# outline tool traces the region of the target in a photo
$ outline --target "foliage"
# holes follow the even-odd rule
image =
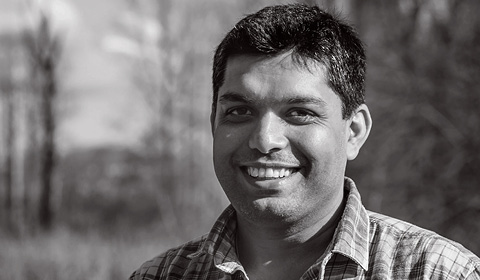
[[[480,144],[478,137],[480,130],[480,115],[477,108],[480,103],[480,96],[475,77],[480,75],[479,47],[480,22],[473,11],[479,6],[475,1],[406,1],[401,4],[395,2],[369,1],[364,8],[362,27],[369,55],[368,100],[374,119],[373,132],[359,160],[352,164],[350,171],[361,187],[367,204],[373,210],[389,214],[436,231],[462,243],[478,254],[480,246],[473,234],[479,230],[480,196],[478,189],[480,178],[478,173]]]

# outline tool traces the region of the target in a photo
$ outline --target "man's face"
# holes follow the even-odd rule
[[[213,150],[215,171],[219,181],[227,196],[240,216],[254,222],[294,222],[322,218],[338,207],[343,198],[343,182],[347,158],[346,147],[348,140],[350,121],[342,118],[342,104],[340,99],[327,85],[323,67],[313,64],[308,69],[293,62],[289,53],[274,57],[240,56],[229,59],[225,75],[225,82],[219,89],[215,119],[212,123],[214,142]]]

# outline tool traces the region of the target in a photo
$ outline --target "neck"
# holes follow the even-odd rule
[[[278,228],[266,228],[265,225],[259,225],[251,224],[239,217],[238,218],[237,245],[237,253],[240,261],[249,275],[249,279],[255,279],[254,275],[264,275],[258,278],[269,279],[299,279],[304,272],[319,258],[322,256],[332,239],[336,228],[343,212],[344,206],[343,201],[336,210],[330,215],[306,226],[298,225],[291,225]],[[280,274],[275,276],[275,272]]]

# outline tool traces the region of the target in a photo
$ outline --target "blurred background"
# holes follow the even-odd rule
[[[124,279],[143,262],[164,250],[207,232],[228,202],[216,180],[213,170],[209,119],[211,99],[211,63],[215,46],[240,18],[266,5],[289,2],[268,0],[102,0],[36,0],[0,0],[0,279]],[[355,26],[366,47],[368,60],[367,99],[374,121],[372,134],[357,159],[349,164],[347,172],[357,183],[367,208],[415,223],[459,242],[480,255],[480,204],[480,102],[480,35],[479,0],[411,0],[393,1],[371,0],[296,1],[315,4],[338,14]]]

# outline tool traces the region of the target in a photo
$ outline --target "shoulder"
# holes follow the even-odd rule
[[[470,251],[457,242],[448,239],[432,231],[425,229],[404,221],[373,212],[369,211],[370,225],[370,255],[382,262],[389,260],[398,273],[420,274],[424,275],[428,274],[432,277],[438,277],[446,274],[462,279],[467,277],[473,273],[480,274],[480,259]]]
[[[388,216],[371,211],[367,211],[369,216],[370,224],[370,233],[374,233],[377,234],[382,233],[389,236],[397,240],[400,238],[410,238],[417,239],[420,237],[425,237],[429,236],[432,237],[438,235],[435,232],[422,228],[408,222],[401,220]]]
[[[181,274],[190,267],[192,259],[191,256],[199,251],[205,240],[206,236],[203,236],[179,246],[172,248],[144,263],[135,271],[131,275],[129,279],[132,280],[144,280],[163,279],[165,275],[175,273]]]

